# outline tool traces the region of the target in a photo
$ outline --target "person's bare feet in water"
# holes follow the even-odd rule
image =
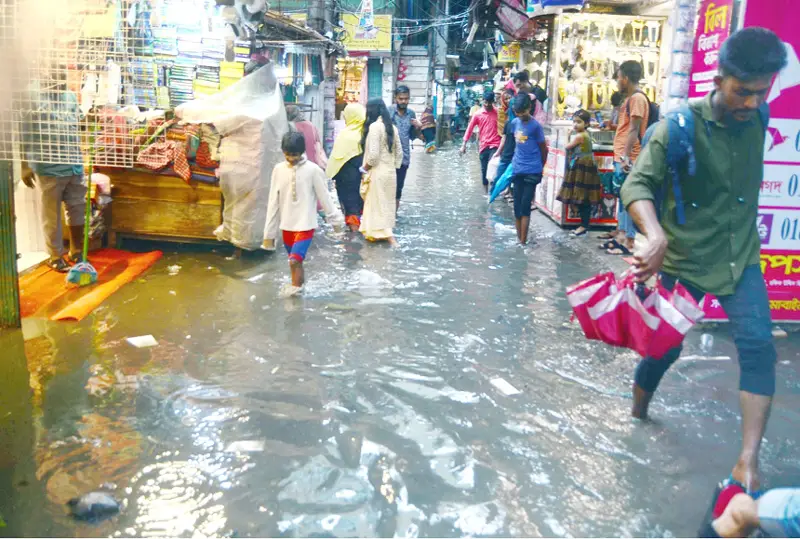
[[[635,418],[641,420],[648,420],[648,412],[650,403],[654,394],[647,392],[636,384],[633,385],[633,405],[631,414]]]
[[[399,245],[396,239],[392,236],[387,240],[390,247],[395,248]]]

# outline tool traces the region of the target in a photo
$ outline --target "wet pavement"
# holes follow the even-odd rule
[[[652,407],[655,423],[639,424],[628,417],[634,353],[586,341],[570,322],[564,287],[604,269],[620,269],[621,262],[601,254],[591,239],[572,239],[540,214],[533,217],[534,246],[516,246],[510,207],[501,201],[488,210],[479,185],[477,156],[447,150],[433,156],[415,152],[399,220],[397,251],[327,230],[316,239],[307,263],[308,286],[303,298],[279,299],[279,289],[289,280],[284,255],[250,256],[238,261],[222,253],[166,247],[165,257],[139,280],[123,288],[83,322],[75,324],[26,321],[24,331],[0,334],[3,375],[0,474],[0,534],[32,536],[521,536],[685,536],[694,534],[716,482],[728,474],[739,444],[736,361],[687,360],[669,372]],[[763,479],[768,486],[800,485],[800,335],[792,334],[779,343],[778,395],[763,452]],[[123,505],[122,514],[95,525],[69,518],[64,502],[106,482]],[[711,356],[736,356],[724,329],[708,330],[716,337]],[[136,349],[125,338],[153,334],[157,347]],[[700,355],[701,330],[689,336],[685,355]]]

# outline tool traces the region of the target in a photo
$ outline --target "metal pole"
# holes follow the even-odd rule
[[[19,286],[17,266],[17,255],[15,231],[14,196],[14,184],[11,172],[11,163],[7,161],[0,161],[0,327],[20,327],[21,323],[19,296]]]

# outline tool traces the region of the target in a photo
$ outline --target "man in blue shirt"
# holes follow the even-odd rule
[[[395,94],[395,105],[391,111],[392,120],[398,129],[403,155],[402,166],[397,171],[396,203],[398,209],[410,161],[410,141],[421,136],[421,124],[417,119],[414,111],[408,108],[410,97],[410,89],[406,86],[402,85],[397,87]]]
[[[517,234],[520,244],[527,244],[528,231],[533,200],[536,188],[542,179],[543,166],[547,158],[548,151],[542,126],[532,117],[531,112],[532,103],[529,95],[524,92],[514,98],[513,107],[517,117],[510,123],[516,145],[512,162],[513,175],[512,180],[513,186],[514,206]]]
[[[63,259],[62,203],[64,205],[69,232],[70,246],[69,259],[73,262],[80,261],[85,219],[84,207],[87,190],[83,182],[83,160],[80,148],[79,128],[79,109],[76,95],[68,90],[64,81],[58,81],[52,89],[36,89],[30,93],[29,111],[23,125],[23,139],[27,162],[22,163],[22,180],[29,187],[37,189],[41,205],[41,219],[49,256],[48,266],[61,273],[69,271],[69,263]]]

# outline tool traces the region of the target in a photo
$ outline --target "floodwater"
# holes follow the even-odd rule
[[[540,214],[533,218],[535,244],[525,249],[515,245],[510,208],[502,201],[488,210],[479,184],[477,157],[448,150],[433,156],[415,152],[397,230],[400,248],[396,250],[325,231],[316,238],[307,263],[308,287],[302,298],[279,299],[288,272],[283,254],[230,259],[229,253],[166,248],[165,257],[141,279],[123,288],[87,319],[77,324],[27,321],[23,333],[4,333],[0,487],[1,534],[32,536],[399,536],[687,536],[695,533],[716,481],[728,475],[739,444],[736,361],[706,359],[700,349],[701,331],[691,333],[685,354],[701,358],[684,361],[668,374],[651,409],[657,422],[642,424],[628,418],[634,353],[586,341],[570,320],[563,288],[600,270],[621,268],[621,262],[602,255],[591,239],[571,239]],[[800,485],[800,367],[798,337],[780,340],[778,396],[763,451],[763,480],[767,486]],[[120,515],[95,525],[74,521],[66,514],[65,501],[107,482],[124,506]],[[710,356],[736,356],[724,330],[710,330],[716,340]],[[159,346],[137,350],[125,338],[152,334]]]

